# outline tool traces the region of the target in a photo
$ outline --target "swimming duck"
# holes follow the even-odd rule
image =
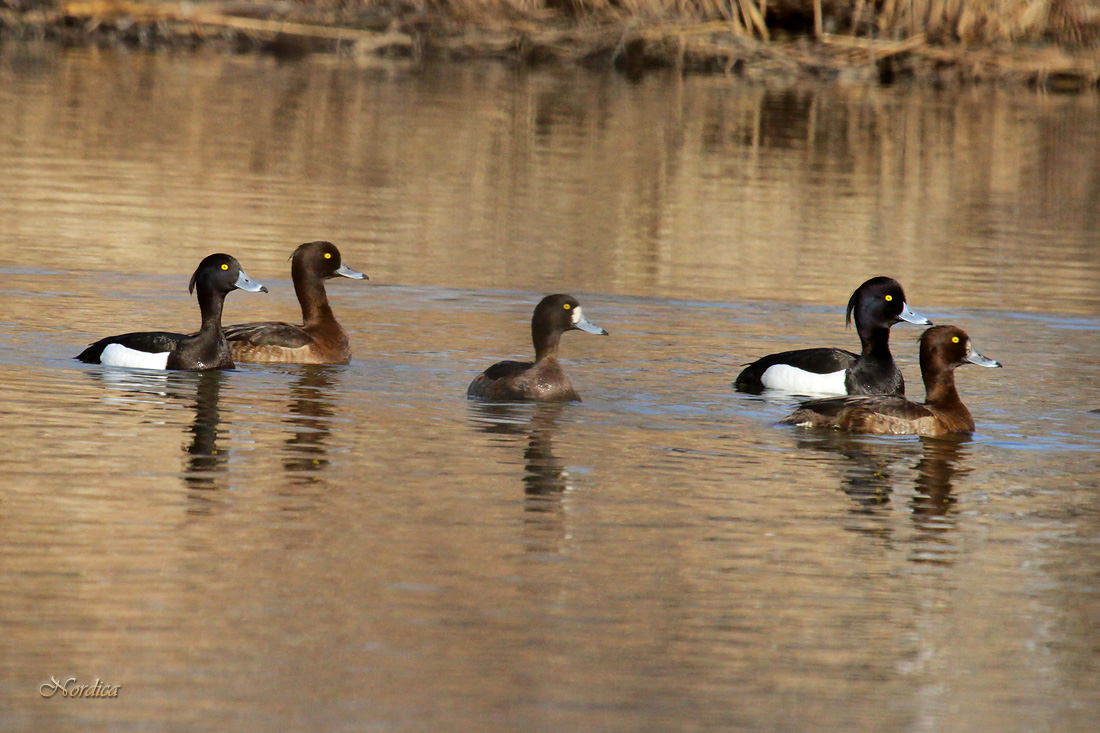
[[[895,279],[880,276],[867,280],[854,291],[847,306],[846,325],[850,325],[854,318],[862,349],[860,354],[834,348],[818,348],[788,351],[763,357],[745,367],[733,383],[737,390],[757,394],[767,389],[810,395],[904,394],[904,379],[893,358],[889,348],[890,327],[900,321],[921,325],[931,325],[931,321],[915,312],[908,306],[903,289]]]
[[[188,370],[234,369],[234,363],[221,326],[221,319],[225,296],[233,290],[240,289],[252,292],[267,292],[267,288],[247,276],[236,259],[226,254],[212,254],[203,259],[194,273],[189,284],[189,294],[197,290],[202,322],[200,330],[192,335],[170,332],[137,332],[107,337],[92,344],[76,357],[86,363],[157,369]]]
[[[302,310],[303,326],[280,322],[255,322],[226,326],[225,331],[234,359],[243,362],[332,364],[347,364],[351,357],[350,343],[346,332],[336,320],[328,303],[324,281],[337,276],[358,280],[368,279],[366,275],[343,264],[339,250],[330,242],[316,241],[299,245],[291,255],[293,284]]]
[[[501,361],[490,367],[472,381],[467,390],[467,397],[499,401],[519,401],[528,400],[548,402],[563,401],[581,401],[578,393],[574,390],[557,357],[561,335],[566,331],[577,329],[599,335],[607,335],[607,331],[586,320],[579,302],[568,294],[555,294],[544,297],[534,310],[531,325],[535,356],[535,362]]]
[[[920,365],[926,392],[925,403],[913,402],[900,395],[849,396],[820,399],[806,402],[781,423],[809,427],[829,427],[852,432],[895,435],[913,434],[931,437],[941,437],[949,434],[973,432],[975,424],[971,414],[960,398],[955,385],[954,372],[959,365],[970,363],[985,367],[1001,367],[999,363],[975,351],[966,332],[956,326],[934,326],[923,333],[920,342]]]

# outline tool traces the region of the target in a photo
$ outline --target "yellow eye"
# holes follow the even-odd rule
[[[892,295],[887,294],[886,296],[885,294],[885,300],[888,302],[892,301],[893,299]]]
[[[960,340],[958,336],[953,336],[952,338],[952,342],[957,344]]]
[[[220,268],[224,271],[229,269],[229,268],[228,264],[223,263]]]
[[[327,252],[324,254],[324,258],[327,259],[331,259],[332,254]]]
[[[563,305],[563,307],[565,310],[569,310],[571,307],[571,305],[567,303]]]

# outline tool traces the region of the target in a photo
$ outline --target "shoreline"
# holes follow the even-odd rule
[[[1057,43],[934,43],[921,31],[898,41],[822,32],[819,27],[803,34],[781,34],[769,41],[728,22],[623,18],[575,18],[554,14],[500,14],[466,19],[441,11],[395,13],[363,10],[352,15],[320,10],[310,4],[273,6],[213,3],[139,2],[110,0],[95,2],[40,2],[23,11],[0,7],[0,41],[41,40],[68,46],[118,47],[151,50],[214,48],[230,53],[264,53],[289,59],[314,53],[419,60],[493,59],[522,66],[575,65],[639,76],[656,69],[735,75],[756,82],[793,82],[808,81],[881,84],[910,83],[944,86],[976,85],[1021,86],[1056,92],[1080,92],[1100,89],[1100,47],[1069,49]]]

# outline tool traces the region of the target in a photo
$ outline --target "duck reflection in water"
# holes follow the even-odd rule
[[[507,436],[527,436],[523,451],[523,475],[525,527],[531,530],[527,546],[531,552],[557,552],[568,535],[565,528],[566,510],[562,500],[573,488],[568,471],[553,451],[553,441],[563,409],[568,409],[561,403],[536,403],[529,405],[487,402],[470,404],[475,416],[475,425],[485,433]],[[498,446],[509,451],[516,450],[516,440],[499,440]]]
[[[109,368],[86,373],[92,378],[102,383],[105,389],[101,400],[110,406],[131,408],[141,404],[162,406],[177,403],[193,408],[194,416],[184,431],[182,478],[187,487],[205,492],[225,488],[226,484],[229,451],[217,448],[218,428],[220,421],[220,389],[228,373],[220,370],[194,371],[159,371]],[[199,502],[198,507],[189,507],[188,512],[192,514],[209,514],[211,494],[190,493],[189,498]],[[158,425],[164,416],[157,416]]]
[[[229,451],[217,448],[218,428],[220,421],[220,390],[227,373],[220,371],[206,371],[185,375],[169,375],[173,378],[194,381],[194,418],[185,435],[190,435],[190,440],[183,446],[184,456],[183,478],[189,487],[203,491],[225,489]],[[191,498],[198,500],[201,496],[192,494]],[[202,511],[189,510],[190,513],[207,513]]]
[[[956,501],[951,489],[955,478],[967,475],[970,471],[962,466],[970,438],[966,435],[940,439],[922,438],[923,451],[922,456],[916,467],[915,494],[911,504],[915,519],[921,517],[934,517],[946,515]]]
[[[331,396],[331,388],[335,381],[337,367],[318,365],[303,365],[299,375],[290,388],[291,401],[288,406],[289,417],[286,421],[290,429],[290,436],[285,442],[284,470],[300,483],[310,483],[318,479],[317,473],[329,466],[328,450],[325,444],[331,433],[331,424],[335,409]]]
[[[799,448],[838,454],[845,459],[842,471],[842,490],[856,502],[860,513],[872,514],[889,505],[891,493],[899,480],[897,474],[904,474],[917,444],[909,439],[899,440],[894,438],[880,439],[825,430],[820,430],[800,437],[797,442]],[[956,500],[952,492],[955,479],[969,472],[963,467],[969,436],[960,435],[946,438],[919,438],[920,456],[915,465],[914,493],[909,505],[914,524],[923,529],[940,531],[952,528],[941,519],[948,516]]]

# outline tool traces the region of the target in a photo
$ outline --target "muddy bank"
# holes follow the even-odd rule
[[[579,12],[580,2],[525,3],[401,2],[165,2],[0,0],[0,39],[48,39],[62,44],[167,49],[213,47],[236,53],[257,52],[292,57],[316,53],[420,59],[496,58],[520,65],[574,64],[638,74],[657,68],[739,75],[754,80],[786,82],[809,79],[880,83],[913,82],[946,85],[984,83],[1033,86],[1058,91],[1097,89],[1100,79],[1100,2],[1094,14],[1082,12],[1073,25],[1053,25],[1013,36],[1005,18],[998,36],[990,19],[964,34],[960,22],[947,26],[921,21],[882,34],[883,18],[876,19],[877,37],[871,36],[867,22],[849,10],[866,4],[782,1],[760,2],[765,14],[744,11],[758,6],[742,0],[738,17],[711,20],[704,11],[676,17],[619,12]]]

